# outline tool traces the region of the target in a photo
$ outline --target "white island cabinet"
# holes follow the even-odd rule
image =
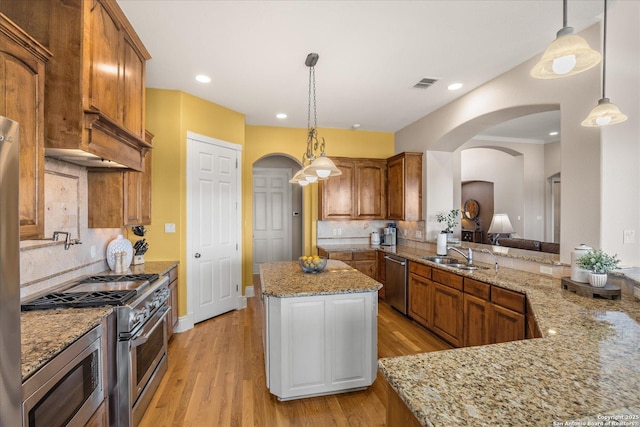
[[[381,285],[374,280],[341,262],[329,260],[326,270],[317,274],[304,274],[295,262],[271,263],[261,265],[262,294],[264,305],[264,344],[267,385],[271,393],[281,400],[287,400],[363,389],[372,384],[376,377],[377,367],[377,292]]]

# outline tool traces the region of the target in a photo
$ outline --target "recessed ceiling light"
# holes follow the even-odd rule
[[[460,89],[463,85],[462,83],[453,83],[448,86],[448,90],[452,90],[451,91]]]
[[[205,83],[209,83],[211,82],[211,78],[208,76],[200,74],[199,76],[198,74],[195,78],[198,82]]]
[[[277,113],[276,116],[278,119],[283,119],[287,118],[287,114],[283,113]]]
[[[557,131],[553,131],[548,134],[551,136],[555,136],[559,134],[559,132]]]

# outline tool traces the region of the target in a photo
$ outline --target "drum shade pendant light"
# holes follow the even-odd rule
[[[342,173],[336,166],[332,160],[325,156],[325,139],[318,137],[317,124],[316,96],[315,77],[315,66],[320,56],[316,53],[309,53],[304,63],[309,69],[308,127],[307,134],[307,143],[306,150],[303,154],[302,161],[303,168],[297,172],[289,182],[292,183],[297,183],[303,186],[315,182],[319,179],[323,180],[333,176],[341,175]],[[313,127],[311,121],[312,99],[313,101]]]
[[[600,53],[592,49],[584,39],[574,34],[574,29],[567,26],[567,0],[563,0],[563,27],[557,33],[556,40],[551,43],[544,53],[541,59],[531,70],[530,75],[535,78],[544,79],[550,79],[571,76],[587,70],[595,66],[601,61],[601,57]]]
[[[611,102],[605,95],[606,61],[606,48],[607,26],[607,0],[604,0],[604,17],[603,40],[602,90],[602,98],[599,100],[597,105],[592,110],[588,116],[581,124],[586,127],[596,127],[617,124],[627,120],[627,116],[621,112],[617,106]]]

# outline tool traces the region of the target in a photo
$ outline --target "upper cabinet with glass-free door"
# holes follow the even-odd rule
[[[393,220],[412,221],[418,221],[422,219],[422,153],[408,152],[404,152],[387,159],[387,176],[388,212],[387,219]]]
[[[43,238],[44,232],[44,104],[45,82],[45,63],[51,56],[50,52],[5,16],[0,13],[0,116],[5,116],[19,123],[20,169],[19,196],[20,240]]]
[[[342,175],[334,176],[324,181],[319,181],[319,220],[332,220],[385,219],[386,213],[386,159],[340,158],[333,158],[335,164],[342,171]]]

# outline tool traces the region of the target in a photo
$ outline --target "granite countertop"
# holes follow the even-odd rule
[[[267,263],[260,265],[260,271],[262,294],[277,297],[292,297],[349,293],[372,292],[379,290],[382,286],[380,283],[356,270],[341,261],[333,260],[328,260],[326,268],[322,272],[314,274],[304,273],[297,262],[287,262]]]
[[[571,425],[564,422],[603,422],[602,416],[631,416],[625,419],[640,425],[640,411],[640,370],[640,303],[624,294],[620,300],[593,299],[579,296],[560,287],[560,279],[505,268],[464,271],[422,260],[428,252],[397,246],[396,253],[411,260],[526,294],[544,338],[451,350],[379,360],[379,368],[391,386],[423,425],[555,425]]]
[[[98,308],[66,309],[21,312],[21,343],[22,365],[22,381],[24,381],[63,350],[96,326],[113,311],[111,307],[102,307]]]
[[[63,350],[100,323],[102,319],[112,313],[112,307],[100,307],[99,308],[65,309],[29,311],[21,313],[22,380],[25,380]],[[139,265],[131,265],[129,271],[125,274],[153,274],[164,275],[178,265],[178,261],[152,261]],[[77,282],[77,278],[58,287],[54,290],[59,291]],[[50,290],[41,292],[29,299],[51,292]],[[115,274],[108,270],[98,275]]]

